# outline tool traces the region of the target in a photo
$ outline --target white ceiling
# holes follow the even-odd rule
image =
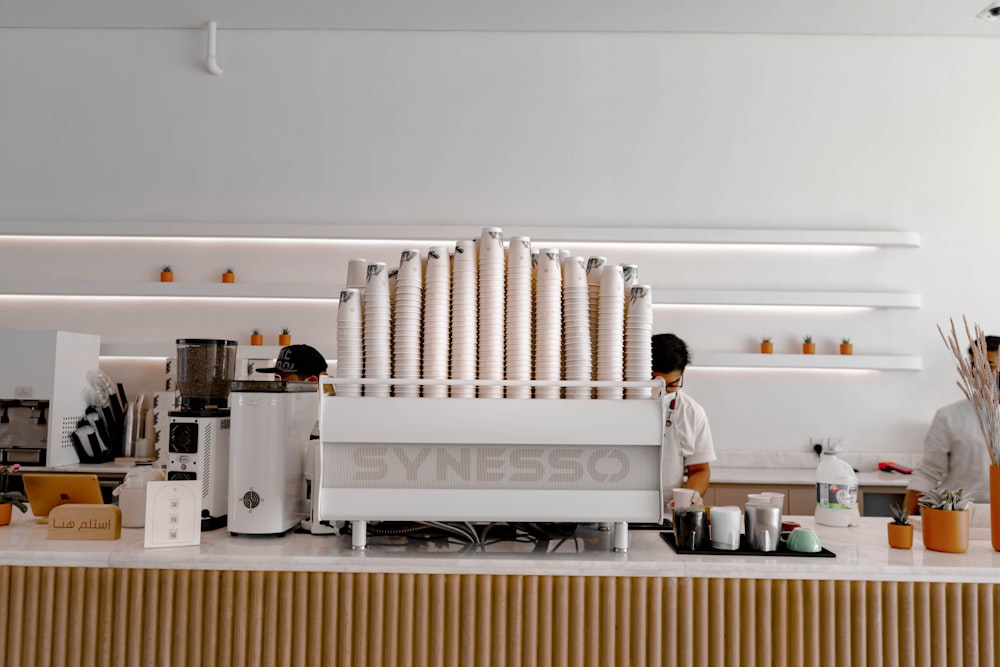
[[[989,0],[0,0],[0,28],[197,28],[214,19],[222,29],[461,30],[506,31],[605,31],[891,35],[1000,36],[1000,22],[987,22],[974,18]]]

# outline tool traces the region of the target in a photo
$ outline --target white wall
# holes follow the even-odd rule
[[[467,224],[470,236],[487,224],[529,236],[534,225],[566,225],[853,229],[895,229],[920,232],[922,247],[844,254],[608,249],[610,260],[639,262],[641,280],[657,287],[890,291],[922,293],[922,309],[842,313],[659,310],[656,329],[677,331],[698,352],[752,351],[760,335],[773,335],[780,350],[791,351],[805,333],[829,348],[841,335],[853,338],[857,353],[922,355],[924,371],[862,374],[691,369],[686,388],[707,406],[720,450],[806,451],[809,436],[843,435],[848,449],[903,455],[920,451],[922,435],[936,406],[959,397],[955,375],[934,326],[964,314],[998,332],[992,250],[1000,240],[993,214],[1000,152],[1000,87],[993,84],[1000,42],[992,39],[620,34],[222,31],[218,41],[222,78],[204,72],[204,31],[4,30],[0,44],[0,220],[90,220],[223,221]],[[318,272],[338,286],[349,249],[232,246],[224,251],[203,246],[137,243],[123,251],[85,240],[66,247],[0,238],[0,280],[149,280],[167,260],[192,280],[214,280],[220,266],[235,264],[247,282],[318,282]],[[99,310],[2,300],[0,327],[97,331],[105,341],[152,341],[193,334],[244,339],[248,327],[292,324],[305,340],[326,340],[335,315],[283,306],[263,315],[210,307],[106,305]],[[369,259],[395,260],[402,245],[365,249]]]

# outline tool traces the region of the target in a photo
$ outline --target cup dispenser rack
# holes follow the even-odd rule
[[[344,379],[322,378],[319,447],[315,447],[312,522],[350,521],[354,548],[365,548],[367,521],[566,522],[611,522],[615,529],[611,545],[618,551],[628,548],[627,522],[660,522],[663,513],[660,468],[664,414],[661,399],[655,395],[662,382],[457,381]],[[652,397],[623,400],[577,400],[368,397],[335,396],[328,385],[414,384],[620,387],[647,391]]]

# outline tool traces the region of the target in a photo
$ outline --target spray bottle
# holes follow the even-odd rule
[[[843,527],[860,525],[858,480],[852,466],[838,457],[836,446],[831,446],[822,452],[817,470],[815,523],[829,526]]]

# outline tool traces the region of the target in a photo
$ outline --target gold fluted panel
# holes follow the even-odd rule
[[[184,667],[373,665],[391,667],[464,666],[745,665],[995,666],[1000,658],[1000,586],[994,584],[570,576],[267,572],[22,567],[0,565],[0,665],[113,666],[175,665]]]

